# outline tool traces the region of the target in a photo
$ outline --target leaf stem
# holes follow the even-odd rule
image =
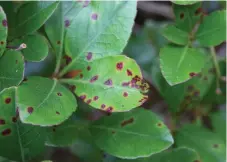
[[[213,61],[215,67],[216,75],[217,79],[216,77],[216,84],[217,88],[221,88],[220,87],[219,79],[221,78],[221,74],[217,59],[215,49],[214,47],[210,47],[210,50]]]

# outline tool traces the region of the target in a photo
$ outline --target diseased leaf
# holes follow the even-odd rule
[[[12,86],[16,86],[22,81],[24,73],[24,61],[22,56],[20,52],[11,50],[9,50],[4,53],[4,54],[0,59],[0,91],[1,91],[5,88],[11,87]]]
[[[0,133],[1,131],[0,138],[0,156],[2,156],[8,158],[12,160],[21,161],[26,162],[24,161],[29,161],[32,157],[36,156],[44,150],[44,145],[45,137],[46,137],[44,129],[40,127],[29,125],[23,124],[19,121],[18,117],[19,117],[18,111],[16,107],[15,91],[16,87],[12,87],[2,91],[0,94]]]
[[[88,62],[86,56],[92,55],[91,61],[105,56],[112,55],[120,54],[125,46],[130,35],[134,21],[136,13],[136,1],[109,1],[103,2],[97,1],[93,1],[89,3],[89,1],[85,1],[84,3],[78,2],[72,8],[66,16],[65,25],[67,26],[66,31],[65,42],[65,46],[66,54],[71,58],[71,62],[64,68],[60,75],[67,73],[71,67],[81,62],[81,61]],[[73,13],[74,16],[67,16]]]
[[[170,0],[174,3],[180,5],[190,5],[198,2],[199,0],[190,1],[186,0]]]
[[[215,46],[221,43],[226,40],[226,10],[221,10],[223,11],[217,11],[212,13],[208,16],[205,16],[196,33],[196,39],[201,45],[206,46]]]
[[[59,81],[70,84],[74,87],[74,93],[78,96],[85,102],[98,109],[104,110],[108,112],[117,111],[115,112],[123,111],[127,111],[140,105],[147,100],[147,96],[141,93],[142,90],[146,89],[146,83],[143,83],[142,75],[138,66],[135,61],[123,55],[117,56],[111,56],[93,60],[87,64],[84,62],[79,62],[71,69],[79,73],[73,78],[69,79],[63,79]],[[111,96],[113,97],[106,97]]]
[[[191,5],[184,6],[182,5],[173,5],[173,9],[175,16],[175,24],[177,28],[189,33],[192,31],[196,24],[200,19],[202,14],[201,3],[201,2],[200,3],[196,3]]]
[[[132,159],[140,157],[147,157],[151,155],[159,152],[167,148],[173,144],[173,139],[169,131],[160,119],[154,114],[150,111],[140,108],[139,108],[132,111],[123,113],[115,113],[110,116],[104,117],[94,122],[91,126],[90,130],[94,140],[98,147],[108,153],[117,157],[123,158]]]
[[[183,47],[165,46],[167,47],[162,48],[160,52],[160,64],[162,73],[167,82],[171,85],[179,84],[188,80],[194,76],[201,71],[204,66],[205,62],[205,57],[204,53],[196,49],[191,48],[187,47],[189,46]]]
[[[54,11],[58,5],[59,2],[52,1],[48,2],[40,1],[32,1],[30,2],[25,4],[21,7],[20,7],[16,17],[16,21],[15,26],[10,27],[11,33],[9,33],[13,38],[29,34],[33,33],[35,31],[40,28],[51,15]]]
[[[56,125],[61,123],[68,118],[75,111],[77,107],[77,103],[75,98],[71,92],[63,86],[56,81],[58,80],[52,80],[47,78],[37,77],[28,77],[18,88],[17,92],[18,100],[17,98],[19,108],[20,118],[23,123],[27,123],[35,125],[47,126]]]
[[[181,147],[179,148],[177,148],[170,151],[167,151],[152,155],[151,157],[145,158],[139,158],[134,160],[130,160],[120,159],[115,162],[182,162],[182,159],[184,159],[184,162],[199,162],[200,157],[199,156],[196,152],[195,150],[189,148]]]
[[[8,32],[8,25],[5,12],[4,11],[2,7],[0,5],[0,23],[1,21],[0,30],[0,57],[1,57],[5,49],[6,45],[7,36]]]
[[[179,29],[173,25],[168,25],[170,26],[165,27],[162,32],[163,36],[167,38],[165,39],[167,39],[172,42],[180,45],[187,45],[189,41],[189,34],[186,32]]]
[[[62,3],[64,3],[65,2],[60,2],[57,8],[50,18],[49,18],[45,24],[45,31],[51,44],[54,49],[56,56],[56,68],[55,72],[59,72],[57,71],[59,70],[62,57],[63,43],[64,39],[64,20]]]
[[[179,146],[183,146],[191,148],[198,152],[201,158],[201,161],[208,162],[224,162],[226,158],[225,151],[226,146],[225,141],[221,140],[217,134],[213,133],[206,129],[192,124],[188,125],[186,125],[177,132],[175,140],[176,140],[176,145]]]
[[[222,111],[212,114],[211,119],[214,132],[218,134],[217,135],[225,141],[226,141],[226,111]]]
[[[22,43],[25,43],[26,44],[26,48],[21,50],[23,55],[24,55],[25,60],[30,61],[36,62],[44,60],[47,57],[48,53],[48,45],[45,38],[42,36],[38,34],[33,34],[35,35],[28,35],[22,38],[18,39],[16,39],[8,45],[14,48],[18,48]]]

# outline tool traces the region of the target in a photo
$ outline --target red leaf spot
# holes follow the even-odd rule
[[[120,62],[116,64],[117,71],[118,70],[122,70],[123,68],[123,62]]]
[[[0,120],[0,125],[4,125],[5,124],[5,120],[1,119]]]
[[[127,70],[127,74],[128,76],[132,76],[132,71],[128,69]]]
[[[104,84],[110,86],[113,84],[111,79],[109,79],[105,81]]]
[[[198,8],[195,12],[195,14],[196,16],[200,14],[202,12],[202,8]]]
[[[17,117],[12,117],[12,122],[16,123],[17,121]]]
[[[134,118],[129,118],[131,119],[126,120],[121,123],[122,128],[123,127],[134,122]]]
[[[91,69],[91,67],[89,66],[87,66],[87,70],[90,71]]]
[[[6,27],[8,26],[7,22],[8,21],[4,19],[3,21],[2,19],[2,24],[5,28]]]
[[[34,110],[33,107],[29,107],[28,106],[27,111],[30,115],[33,111]]]
[[[80,78],[83,78],[83,74],[80,74]]]
[[[65,20],[65,27],[69,27],[70,23],[70,21],[69,20]]]
[[[5,101],[6,104],[9,104],[11,102],[11,98],[6,98]]]
[[[184,13],[180,13],[180,19],[183,19],[184,17]]]
[[[60,115],[60,112],[56,111],[56,114],[59,115]]]
[[[102,104],[101,107],[101,109],[105,109],[106,105],[104,104]]]
[[[196,73],[192,72],[188,74],[191,76],[189,77],[193,77],[196,76]]]
[[[4,43],[2,40],[1,42],[0,42],[2,46]]]
[[[110,106],[110,108],[109,106],[106,110],[106,112],[111,113],[113,111],[113,107]]]
[[[90,99],[89,99],[85,102],[88,104],[90,104],[92,100]]]
[[[98,100],[99,97],[98,96],[94,96],[93,99],[94,101]]]
[[[59,91],[57,94],[58,96],[62,96],[62,95]]]
[[[124,82],[123,81],[122,86],[129,86],[130,84],[130,82]]]
[[[92,53],[90,52],[88,52],[86,58],[88,59],[86,60],[91,60],[92,58]]]
[[[2,131],[2,135],[5,136],[9,135],[11,133],[11,129],[7,128],[9,129],[6,129]]]
[[[86,95],[82,95],[81,94],[80,99],[85,100],[86,99]]]
[[[218,148],[220,146],[218,144],[214,144],[213,147],[214,148]]]
[[[62,43],[59,41],[57,41],[58,46],[60,44]]]
[[[98,75],[94,75],[96,76],[93,76],[90,80],[91,84],[92,83],[98,80]]]
[[[91,16],[91,17],[93,20],[97,20],[98,18],[98,17],[97,13],[93,13]]]
[[[123,94],[124,97],[127,97],[128,95],[127,91],[126,93],[125,91]]]

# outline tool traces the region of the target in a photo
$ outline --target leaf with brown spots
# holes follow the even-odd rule
[[[17,111],[15,99],[15,93],[16,89],[15,87],[11,87],[2,91],[0,94],[0,144],[0,156],[3,157],[13,160],[18,161],[24,162],[27,161],[41,153],[44,149],[44,144],[46,137],[46,135],[44,129],[40,127],[24,124],[20,122],[19,117],[17,114]],[[5,101],[8,98],[12,99],[10,103],[6,104]]]
[[[32,76],[34,77],[28,77],[27,81],[22,83],[18,88],[17,93],[18,99],[18,103],[20,118],[23,123],[27,123],[35,125],[48,126],[59,124],[70,117],[72,113],[76,110],[77,106],[77,102],[74,96],[71,91],[66,88],[62,85],[58,83],[57,79],[52,80],[47,78],[38,77]]]
[[[99,148],[107,153],[120,158],[127,159],[134,159],[140,157],[147,157],[170,147],[173,143],[173,139],[168,129],[159,118],[158,116],[157,116],[149,110],[146,110],[142,108],[138,108],[131,111],[122,113],[114,113],[110,116],[106,116],[96,121],[91,125],[90,130],[92,136],[96,144]],[[160,127],[157,126],[157,123],[162,123],[162,126]]]
[[[0,46],[0,58],[5,50],[7,37],[8,31],[8,27],[7,22],[6,15],[2,7],[0,5],[0,43],[1,41]]]
[[[75,68],[83,69],[80,74],[84,77],[77,76],[73,78],[69,79],[60,79],[60,82],[67,83],[70,85],[75,85],[76,87],[74,93],[83,99],[83,101],[89,104],[93,107],[99,109],[110,112],[114,112],[127,111],[140,105],[146,101],[147,96],[141,93],[144,89],[144,85],[141,81],[143,80],[141,72],[138,66],[135,61],[123,55],[117,56],[111,56],[105,57],[101,59],[94,60],[88,63],[91,68],[90,71],[87,71],[87,65],[83,62],[76,64]],[[129,68],[132,75],[126,75]],[[94,96],[98,96],[98,100],[93,100]],[[130,83],[126,86],[124,86],[125,81]],[[105,103],[105,107],[101,106]]]

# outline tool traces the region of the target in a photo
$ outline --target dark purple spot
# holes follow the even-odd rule
[[[123,62],[120,62],[116,64],[117,71],[118,70],[122,70],[123,66]]]
[[[131,119],[126,120],[121,123],[122,128],[123,127],[134,122],[134,118],[129,118]]]
[[[127,74],[128,76],[132,76],[132,71],[128,69],[127,70]]]
[[[218,148],[220,146],[218,144],[214,144],[213,147],[214,148]]]
[[[104,84],[110,86],[113,84],[111,79],[109,79],[105,81]]]
[[[28,106],[27,111],[30,115],[33,111],[34,110],[33,107],[29,107]]]
[[[16,123],[17,121],[17,117],[12,117],[12,122]]]
[[[94,75],[96,76],[93,76],[90,80],[91,84],[92,83],[98,80],[98,75]]]
[[[92,100],[90,99],[89,99],[85,102],[88,104],[90,104]]]
[[[9,104],[11,102],[11,98],[6,98],[5,101],[6,104]]]
[[[88,59],[86,60],[91,60],[92,58],[92,52],[88,52],[86,58]]]
[[[196,76],[196,73],[192,72],[188,74],[191,76],[189,77],[193,77]]]
[[[69,27],[70,23],[70,21],[69,20],[65,20],[65,27]]]
[[[7,20],[3,19],[5,20],[2,20],[2,25],[5,27],[9,26],[7,24]]]
[[[5,120],[1,119],[0,120],[0,125],[4,125],[5,124]]]
[[[91,67],[89,66],[87,66],[87,70],[90,71],[91,69]]]
[[[184,13],[180,13],[180,19],[183,19],[184,17]]]
[[[107,108],[106,111],[107,113],[111,113],[113,110],[113,106],[112,108],[111,106]]]
[[[72,58],[70,56],[66,55],[65,54],[63,58],[66,60],[66,64],[68,65],[72,60]]]
[[[62,96],[62,95],[59,91],[57,94],[58,96]]]
[[[127,91],[126,93],[125,91],[123,94],[124,97],[127,97],[128,95]]]
[[[98,96],[94,96],[93,99],[94,101],[98,100],[99,97]]]
[[[123,81],[122,86],[129,86],[130,84],[130,82],[124,82]]]
[[[93,20],[97,20],[98,18],[98,17],[97,13],[93,13],[91,16],[91,17]]]
[[[107,106],[104,104],[103,104],[101,105],[101,109],[103,109]]]
[[[60,112],[56,111],[56,114],[59,115],[60,115]]]
[[[83,78],[83,74],[80,74],[80,78]]]
[[[11,129],[7,128],[9,129],[6,129],[2,131],[2,135],[5,136],[9,135],[11,133]]]
[[[80,99],[85,100],[86,99],[86,95],[82,95],[81,94]]]

